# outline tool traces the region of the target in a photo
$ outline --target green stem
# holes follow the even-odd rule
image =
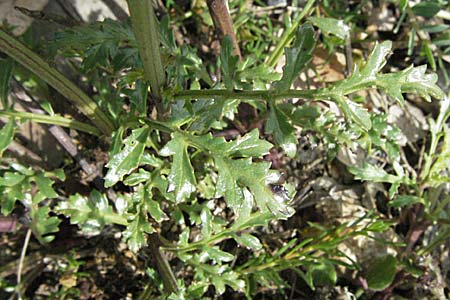
[[[29,120],[38,123],[56,125],[70,128],[91,134],[92,135],[99,136],[103,133],[99,129],[93,126],[77,121],[65,118],[60,116],[54,115],[53,116],[26,112],[4,111],[0,111],[0,116],[10,118],[16,118],[22,120]]]
[[[214,89],[210,89],[206,90],[189,90],[177,92],[172,96],[174,100],[197,99],[205,98],[228,99],[248,99],[268,101],[279,99],[294,98],[302,98],[312,100],[329,100],[331,94],[328,89],[306,90],[289,90],[280,92],[276,90],[252,90],[248,91],[244,90],[236,90]]]
[[[21,43],[0,29],[0,50],[10,56],[39,77],[58,91],[62,95],[74,103],[79,110],[89,118],[105,135],[109,135],[115,127],[111,120],[99,107],[94,101],[79,88],[58,71],[50,66],[40,57]]]
[[[450,115],[450,99],[445,98],[441,103],[440,113],[435,123],[432,123],[430,127],[431,135],[431,141],[429,149],[428,154],[425,159],[425,165],[422,169],[420,176],[423,183],[427,182],[429,177],[432,165],[436,156],[436,151],[440,138],[440,134],[443,130],[443,127],[447,119]]]
[[[308,0],[303,10],[294,21],[291,27],[288,28],[283,34],[280,40],[275,49],[274,49],[267,62],[268,66],[274,68],[283,53],[284,48],[288,46],[295,36],[296,31],[301,22],[305,16],[309,14],[313,7],[316,0]]]
[[[224,231],[206,240],[202,240],[195,242],[189,244],[185,246],[170,246],[166,245],[162,247],[164,250],[173,252],[182,253],[196,250],[201,248],[205,246],[211,246],[216,244],[226,239],[232,238],[233,234],[234,234],[233,231],[227,230]]]
[[[158,32],[158,25],[151,0],[128,0],[128,5],[130,12],[133,30],[136,37],[139,50],[139,53],[143,63],[146,79],[149,81],[152,93],[156,99],[157,110],[160,116],[164,113],[161,101],[162,97],[161,89],[165,83],[165,74],[162,63],[160,51],[160,44]]]

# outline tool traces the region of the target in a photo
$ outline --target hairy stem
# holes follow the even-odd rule
[[[155,103],[158,110],[158,115],[160,116],[164,115],[163,106],[161,102],[162,96],[161,89],[165,83],[165,74],[162,63],[160,51],[160,43],[158,33],[158,26],[151,0],[128,0],[128,5],[130,12],[133,30],[138,45],[139,53],[143,63],[145,75],[150,84],[151,91],[155,99]]]

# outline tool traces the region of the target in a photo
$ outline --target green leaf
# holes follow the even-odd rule
[[[231,254],[227,252],[225,252],[219,249],[219,247],[215,246],[213,247],[204,247],[203,250],[208,256],[208,258],[216,262],[216,263],[227,262],[231,262],[234,258],[235,257]]]
[[[311,274],[310,276],[313,278],[314,285],[317,286],[322,286],[326,285],[333,286],[335,285],[337,280],[337,276],[335,268],[333,264],[327,261],[320,261],[319,263],[309,266],[307,276]]]
[[[214,99],[200,99],[194,103],[193,108],[194,112],[194,116],[192,118],[192,122],[189,128],[190,131],[194,131],[203,132],[208,130],[212,127],[220,127],[216,125],[222,120],[224,116],[228,116],[231,120],[240,102],[239,100],[230,100],[226,101]]]
[[[237,243],[244,247],[254,250],[260,250],[262,247],[262,245],[258,238],[252,235],[245,233],[241,233],[243,234],[236,234],[234,237]]]
[[[234,50],[233,43],[230,36],[226,35],[222,41],[221,46],[220,60],[223,79],[226,89],[232,90],[234,87],[234,83],[233,83],[237,66],[239,60],[239,56],[233,55]]]
[[[47,235],[53,233],[60,231],[58,227],[61,221],[55,216],[49,217],[50,209],[48,206],[36,207],[33,205],[30,212],[30,216],[32,220],[31,224],[31,228],[33,232],[38,239],[42,243],[46,243],[50,242],[54,239],[54,235]]]
[[[429,182],[432,186],[436,187],[442,183],[449,182],[449,178],[445,175],[444,170],[449,169],[450,155],[450,128],[444,123],[442,132],[444,136],[444,138],[440,152],[430,170],[429,177]],[[448,103],[448,100],[445,101]]]
[[[386,57],[391,52],[392,46],[392,41],[385,41],[380,44],[377,43],[371,53],[366,63],[362,69],[361,68],[360,74],[367,79],[375,79],[376,74],[379,73],[386,63],[387,62]],[[359,73],[355,71],[354,73]]]
[[[40,192],[47,198],[54,198],[58,197],[58,194],[53,190],[52,186],[54,182],[49,178],[45,177],[41,172],[34,177],[37,187],[38,187]]]
[[[10,119],[0,130],[0,157],[2,157],[4,151],[8,148],[9,144],[13,141],[14,136],[16,127],[15,121],[14,119]]]
[[[265,226],[269,223],[268,222],[275,219],[275,216],[270,212],[261,213],[259,212],[255,212],[244,219],[239,222],[235,222],[235,223],[232,228],[236,231],[258,226]]]
[[[417,196],[409,195],[399,195],[389,202],[388,201],[388,205],[392,207],[397,208],[408,206],[410,206],[417,203],[421,203],[425,204],[425,199],[422,198]]]
[[[172,134],[172,139],[160,151],[160,155],[165,156],[173,156],[173,160],[171,170],[168,179],[169,183],[167,192],[175,192],[176,203],[181,203],[190,197],[190,195],[196,191],[196,181],[193,168],[191,164],[187,150],[188,144],[184,139],[182,134],[176,132]]]
[[[126,229],[123,233],[123,237],[125,241],[127,241],[128,246],[131,251],[136,252],[147,244],[147,238],[146,234],[154,233],[154,230],[147,218],[140,210],[137,214],[130,218],[130,222]]]
[[[124,180],[124,184],[130,186],[134,186],[147,181],[150,180],[152,174],[149,172],[145,170],[140,168],[138,172],[136,173],[131,174]]]
[[[142,156],[140,161],[140,165],[149,165],[155,168],[160,168],[162,167],[164,163],[163,160],[162,160],[154,155],[146,152],[144,152]]]
[[[0,186],[0,194],[2,195],[0,198],[1,213],[6,216],[10,214],[13,210],[15,206],[15,201],[18,200],[22,200],[26,197],[22,190],[22,186],[20,185],[15,185],[13,186],[4,188]]]
[[[238,185],[237,180],[235,176],[235,171],[227,159],[220,157],[216,157],[215,160],[216,166],[219,171],[219,175],[217,181],[215,195],[216,198],[223,196],[225,199],[229,207],[241,217],[241,210],[248,211],[248,207],[243,207],[244,205],[248,206],[249,203],[244,201],[244,196],[242,188]],[[253,207],[253,199],[251,199],[250,207]]]
[[[416,93],[428,101],[431,101],[430,96],[441,100],[444,96],[443,92],[436,84],[439,77],[435,74],[424,74],[427,68],[425,64],[418,67],[411,66],[399,72],[379,75],[377,79],[377,85],[391,97],[400,103],[404,103],[404,99],[401,93]]]
[[[112,157],[119,153],[122,147],[122,140],[124,131],[124,127],[122,126],[119,127],[119,128],[112,133],[111,142],[111,144],[109,152],[110,157]]]
[[[364,109],[359,105],[353,102],[345,97],[336,97],[336,101],[338,105],[345,115],[348,120],[351,120],[357,124],[366,131],[370,130],[372,126],[370,114]]]
[[[425,17],[426,18],[431,18],[439,12],[441,8],[439,4],[435,2],[431,1],[422,1],[412,7],[412,10],[416,15]]]
[[[293,158],[297,152],[297,148],[296,146],[298,142],[295,133],[294,127],[290,123],[287,117],[282,110],[280,110],[276,104],[270,103],[269,115],[265,125],[265,132],[272,134],[277,142],[283,149],[289,157]]]
[[[150,199],[150,197],[149,196],[147,200],[146,198],[146,209],[147,209],[151,216],[156,222],[160,223],[164,220],[168,220],[167,216],[162,210],[159,203],[157,201]]]
[[[214,286],[217,294],[223,294],[225,291],[225,285],[230,286],[233,290],[238,291],[242,291],[245,286],[245,282],[239,278],[239,273],[235,272],[225,265],[213,265],[213,266],[202,264],[200,268],[196,269],[198,277],[208,278]]]
[[[119,152],[112,156],[106,167],[110,168],[109,169],[105,177],[105,187],[110,187],[123,179],[124,175],[131,173],[134,169],[138,167],[140,161],[143,154],[148,137],[151,129],[147,126],[142,127],[132,131],[131,135],[126,138],[123,142],[124,146]]]
[[[8,172],[8,171],[4,173],[2,177],[0,177],[0,186],[5,186],[9,187],[17,185],[25,179],[25,176],[16,172]]]
[[[204,206],[201,211],[200,215],[201,223],[201,232],[204,238],[205,239],[209,239],[211,236],[213,230],[212,226],[213,227],[212,221],[213,217],[208,207]]]
[[[274,88],[279,91],[283,91],[288,90],[298,75],[306,66],[310,62],[312,58],[312,53],[315,44],[313,27],[309,24],[306,24],[301,26],[297,29],[296,36],[294,43],[291,48],[286,48],[285,51],[286,62],[283,68],[283,75],[281,79],[273,84]]]
[[[83,232],[91,234],[98,234],[106,224],[114,224],[127,225],[127,222],[125,218],[113,212],[113,208],[109,205],[108,200],[105,195],[96,190],[93,190],[88,198],[79,194],[71,195],[67,201],[61,201],[56,208],[57,211],[69,217],[71,224],[76,224],[81,228]]]
[[[344,23],[344,21],[332,18],[318,17],[309,17],[308,20],[310,21],[316,26],[323,32],[325,33],[334,35],[343,40],[344,40],[349,36],[350,32],[350,27]]]
[[[231,141],[227,141],[222,137],[214,137],[210,134],[200,137],[192,138],[196,143],[200,143],[205,148],[212,152],[214,157],[223,156],[234,158],[251,157],[261,157],[269,153],[269,151],[273,146],[272,144],[264,140],[259,139],[259,133],[258,129],[253,129],[250,133]]]
[[[153,233],[154,229],[148,218],[149,213],[156,221],[161,221],[166,218],[165,214],[161,211],[157,202],[151,199],[152,195],[151,190],[148,185],[139,185],[135,190],[135,192],[129,197],[128,214],[128,219],[129,223],[126,229],[123,233],[123,237],[132,251],[136,252],[141,248],[147,244],[147,234]]]
[[[223,174],[221,170],[219,170],[219,176],[232,176],[235,185],[229,184],[228,187],[244,186],[249,188],[259,209],[263,212],[269,211],[276,216],[282,218],[286,218],[293,214],[294,210],[286,203],[278,199],[267,185],[266,182],[266,177],[269,171],[270,163],[264,162],[254,163],[249,159],[243,159],[235,160],[225,159],[225,164],[227,164],[227,170],[231,171]],[[240,205],[231,207],[239,214]],[[225,193],[225,199],[228,205],[228,200]],[[233,172],[230,170],[239,170],[239,172]],[[239,195],[239,191],[236,191],[235,195]]]
[[[441,24],[437,25],[426,25],[420,26],[420,30],[430,33],[435,33],[444,32],[450,29],[450,25],[446,24]]]
[[[35,174],[35,171],[30,167],[28,167],[28,168],[18,163],[13,162],[10,166],[15,170],[27,176],[31,176]]]
[[[437,37],[432,40],[432,43],[437,46],[439,47],[450,46],[450,34],[448,31],[441,34]],[[448,49],[446,51],[448,54]]]
[[[397,262],[396,258],[391,255],[386,255],[378,258],[371,264],[366,277],[369,288],[376,291],[381,291],[388,287],[393,282],[395,275],[397,271],[396,268]]]
[[[441,100],[444,96],[442,90],[436,85],[437,79],[437,75],[433,73],[431,74],[425,74],[426,69],[425,65],[417,67],[412,66],[399,72],[384,74],[379,74],[386,61],[386,56],[391,50],[392,42],[387,41],[376,45],[363,68],[360,71],[357,67],[350,77],[336,84],[331,90],[337,94],[344,95],[360,90],[364,88],[375,87],[379,88],[401,104],[404,104],[404,99],[401,93],[414,93],[418,94],[429,101],[431,96]]]
[[[403,177],[389,174],[381,168],[367,163],[366,162],[362,168],[354,167],[349,167],[350,172],[355,175],[355,179],[376,182],[399,183],[403,182],[408,183],[409,181],[408,179]]]

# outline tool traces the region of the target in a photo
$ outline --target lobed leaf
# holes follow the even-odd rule
[[[221,45],[221,49],[220,58],[222,74],[224,83],[226,88],[230,90],[234,89],[234,83],[233,83],[235,76],[237,65],[239,58],[237,55],[233,55],[234,49],[233,43],[231,37],[227,35],[222,41]]]
[[[245,233],[241,234],[238,234],[234,236],[234,238],[239,245],[240,243],[240,245],[253,250],[260,250],[262,247],[262,245],[258,238],[252,235]]]
[[[65,215],[70,217],[70,222],[79,226],[83,232],[90,234],[98,234],[102,230],[105,225],[113,223],[123,225],[127,224],[126,218],[118,214],[113,211],[113,207],[109,205],[108,200],[105,195],[96,190],[93,190],[88,197],[77,194],[70,196],[67,201],[61,201],[56,208],[56,211],[63,213]]]
[[[172,134],[172,138],[160,151],[160,155],[165,156],[173,156],[173,160],[170,173],[168,177],[169,184],[166,192],[175,192],[175,198],[177,203],[181,203],[189,198],[191,194],[195,192],[196,188],[196,181],[194,173],[187,150],[188,144],[181,133],[176,132]]]
[[[295,156],[297,152],[297,148],[296,146],[298,142],[296,137],[294,128],[289,121],[288,117],[278,107],[275,103],[271,103],[270,106],[269,115],[265,125],[265,131],[270,134],[272,134],[276,141],[283,149],[286,153],[291,158]]]
[[[426,65],[416,67],[410,66],[410,67],[399,72],[379,75],[376,83],[385,93],[401,104],[405,103],[402,94],[408,92],[417,94],[426,100],[431,102],[430,96],[441,100],[444,96],[443,91],[436,85],[438,78],[436,74],[426,74],[425,72],[427,68]]]
[[[403,177],[389,174],[383,169],[379,167],[367,163],[366,162],[362,168],[354,167],[349,167],[349,170],[355,177],[357,179],[375,182],[380,182],[395,183],[404,182],[405,180]]]
[[[58,217],[54,216],[49,216],[50,208],[47,206],[38,207],[33,205],[30,211],[30,216],[32,220],[31,224],[31,228],[34,234],[41,244],[48,243],[52,241],[56,237],[50,234],[60,231],[58,227],[61,221]]]
[[[314,48],[315,44],[314,35],[314,31],[313,27],[309,24],[301,25],[297,30],[295,40],[293,46],[290,48],[286,48],[285,51],[286,62],[283,68],[283,74],[281,79],[273,84],[274,88],[279,91],[283,91],[288,90],[298,75],[306,66],[310,62],[312,58],[312,52]]]
[[[366,131],[370,130],[372,126],[370,113],[359,105],[353,102],[345,97],[336,98],[338,106],[343,112],[347,119],[354,122]]]
[[[344,23],[344,21],[333,18],[317,17],[309,17],[308,20],[310,21],[316,26],[323,32],[334,35],[343,40],[344,40],[349,36],[350,32],[350,27]]]
[[[408,92],[417,94],[429,101],[431,96],[441,100],[444,96],[444,92],[436,85],[437,79],[437,74],[425,74],[426,69],[425,65],[417,67],[412,66],[399,72],[384,74],[380,74],[381,70],[386,63],[386,56],[390,53],[392,46],[392,42],[386,41],[375,46],[367,61],[360,71],[357,66],[350,77],[335,84],[330,90],[339,96],[343,96],[365,88],[371,88],[376,87],[382,90],[395,100],[401,104],[405,103],[402,94]]]
[[[123,177],[131,172],[138,167],[140,161],[143,154],[148,137],[150,133],[150,128],[147,126],[146,126],[133,130],[130,136],[129,136],[123,141],[124,147],[118,152],[114,154],[106,166],[109,169],[105,177],[105,187],[111,187],[119,181],[123,180]]]
[[[207,253],[208,258],[212,260],[216,263],[226,262],[230,262],[234,259],[233,255],[227,252],[220,250],[220,248],[216,246],[212,247],[204,247],[203,250],[206,255]]]
[[[136,252],[147,244],[147,237],[146,235],[154,232],[154,230],[147,218],[143,212],[139,211],[138,213],[131,218],[129,223],[126,229],[123,233],[123,237],[131,251]]]
[[[189,128],[190,131],[194,131],[203,132],[208,130],[212,127],[218,128],[224,126],[216,126],[222,120],[224,116],[229,116],[231,119],[237,110],[237,106],[239,105],[240,101],[236,100],[225,101],[213,99],[208,99],[206,100],[200,99],[193,104],[194,115],[192,117],[192,122]]]
[[[46,198],[54,198],[58,197],[58,195],[55,191],[52,186],[54,182],[50,178],[46,177],[42,173],[38,173],[35,177],[34,179],[39,190]]]

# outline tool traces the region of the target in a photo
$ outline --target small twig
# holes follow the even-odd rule
[[[31,235],[32,232],[31,229],[28,229],[26,235],[22,249],[21,253],[18,267],[17,272],[17,284],[18,290],[16,290],[16,293],[18,293],[18,298],[19,300],[23,298],[22,297],[20,289],[22,272],[23,264]]]
[[[221,39],[228,35],[231,39],[233,43],[234,49],[234,55],[238,56],[241,61],[242,57],[239,47],[236,36],[234,31],[233,26],[232,20],[229,12],[227,0],[207,0],[207,4],[216,29],[219,31]]]

